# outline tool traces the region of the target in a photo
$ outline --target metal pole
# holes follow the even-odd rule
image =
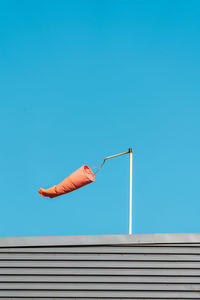
[[[107,157],[106,157],[101,165],[101,168],[106,161],[106,160],[117,157],[122,155],[130,153],[129,154],[129,234],[132,234],[132,167],[133,155],[132,148],[128,148],[130,149],[126,152],[121,153]]]
[[[129,234],[132,234],[132,167],[133,155],[132,148],[130,148],[129,151]]]

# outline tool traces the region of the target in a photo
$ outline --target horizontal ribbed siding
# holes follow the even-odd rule
[[[179,244],[144,244],[122,245],[69,246],[11,247],[0,247],[0,298],[9,299],[29,299],[33,298],[41,299],[45,298],[52,299],[116,299],[200,299],[200,243],[189,244],[185,243]]]

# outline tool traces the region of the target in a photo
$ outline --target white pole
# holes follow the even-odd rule
[[[133,155],[132,148],[128,148],[130,149],[126,152],[121,153],[107,157],[106,157],[101,165],[101,168],[106,161],[106,160],[123,155],[129,153],[129,234],[132,234],[132,167]]]
[[[131,147],[129,150],[129,234],[132,234],[132,169],[133,153]]]

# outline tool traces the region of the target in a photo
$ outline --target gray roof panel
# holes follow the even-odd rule
[[[200,233],[179,233],[175,234],[174,233],[170,234],[144,234],[122,235],[93,235],[73,236],[43,236],[21,237],[0,237],[0,247],[17,247],[46,246],[63,246],[98,245],[120,245],[149,244],[184,243],[200,243]]]

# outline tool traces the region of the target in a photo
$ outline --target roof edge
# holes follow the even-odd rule
[[[154,244],[177,243],[200,243],[200,233],[172,233],[168,234],[164,233],[165,234],[143,234],[121,235],[98,235],[64,236],[42,236],[20,237],[0,237],[0,247],[29,247],[52,246],[76,246],[99,245],[105,245],[142,244]]]

